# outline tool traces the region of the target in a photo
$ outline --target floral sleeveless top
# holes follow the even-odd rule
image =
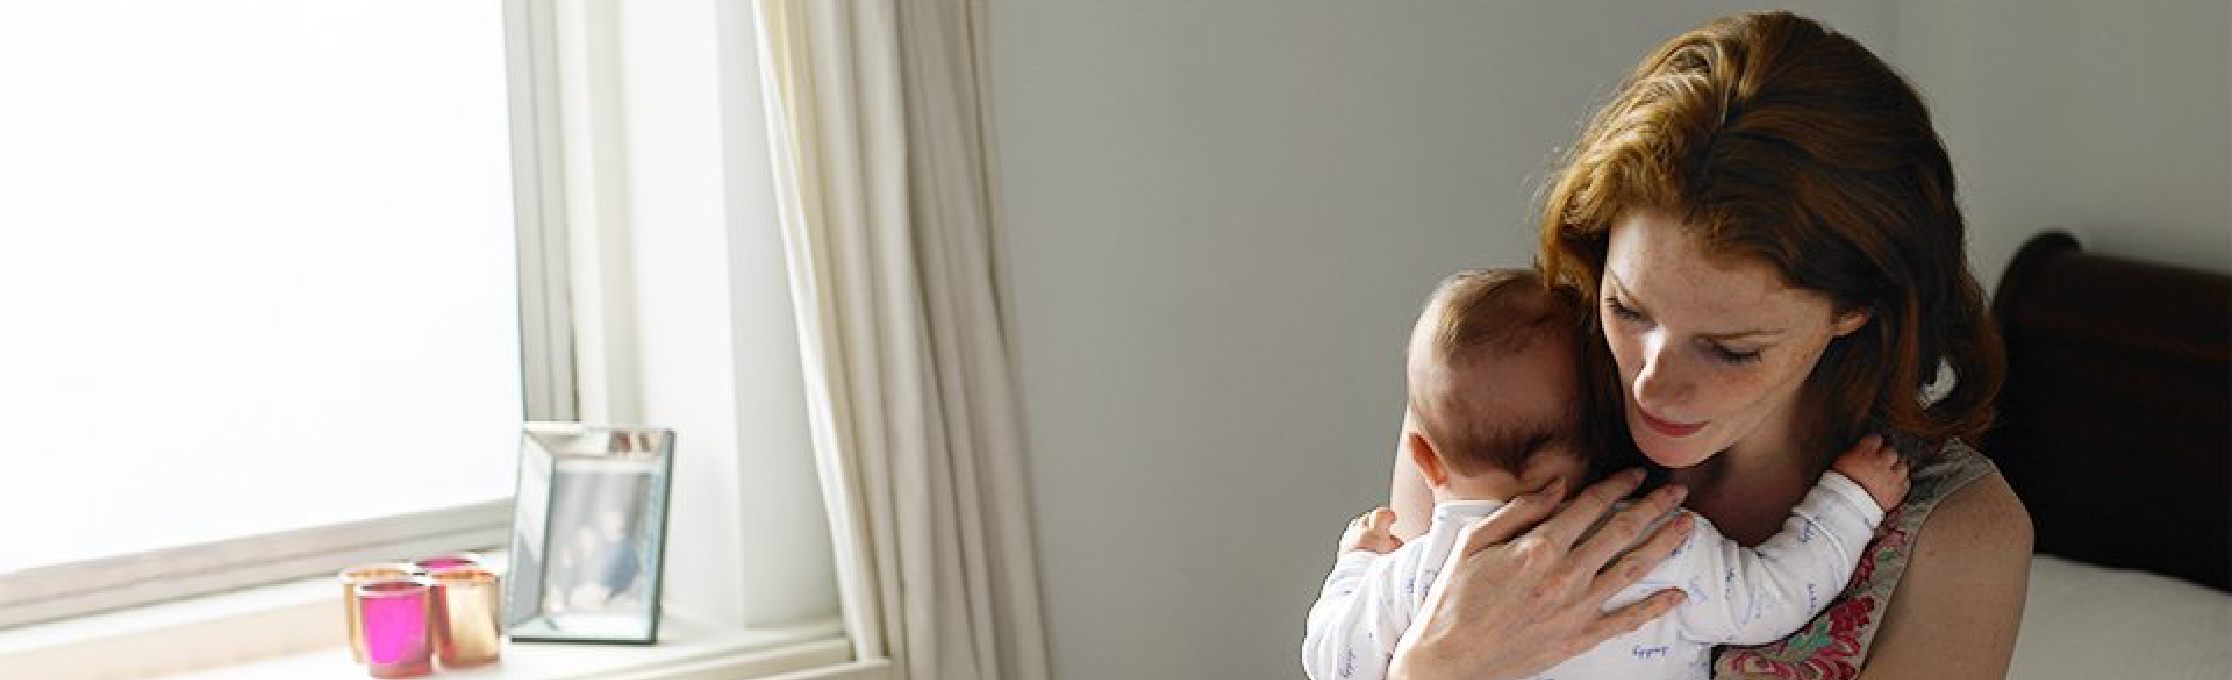
[[[1903,503],[1885,516],[1872,542],[1862,556],[1845,591],[1806,626],[1780,641],[1756,647],[1724,647],[1716,657],[1713,676],[1718,680],[1843,680],[1857,677],[1883,615],[1912,555],[1911,549],[1932,509],[1943,499],[1970,482],[1997,469],[1984,455],[1956,439],[1944,443],[1935,461],[1912,472],[1909,492]],[[1915,450],[1905,442],[1897,442],[1903,450]]]

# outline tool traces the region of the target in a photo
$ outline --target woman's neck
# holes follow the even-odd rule
[[[1669,472],[1669,481],[1686,485],[1690,491],[1685,506],[1711,520],[1723,534],[1745,546],[1758,545],[1780,530],[1783,520],[1812,487],[1816,476],[1809,452],[1802,451],[1804,438],[1797,436],[1788,416],[1769,419],[1785,427],[1765,427],[1694,467]]]

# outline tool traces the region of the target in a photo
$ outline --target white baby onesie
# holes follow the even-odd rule
[[[1617,593],[1606,605],[1607,611],[1635,602],[1665,588],[1681,588],[1686,594],[1683,605],[1633,631],[1609,640],[1536,676],[1545,680],[1588,680],[1598,678],[1708,678],[1712,646],[1757,645],[1783,638],[1819,613],[1844,587],[1883,513],[1864,488],[1831,470],[1794,509],[1779,533],[1752,549],[1725,538],[1708,520],[1693,514],[1694,528],[1680,548],[1641,580]],[[1417,615],[1463,530],[1491,514],[1502,501],[1453,501],[1437,504],[1428,532],[1384,556],[1361,550],[1342,553],[1309,614],[1302,654],[1305,671],[1312,680],[1382,680],[1397,641]]]

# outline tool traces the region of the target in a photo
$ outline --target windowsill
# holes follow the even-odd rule
[[[368,677],[365,670],[351,661],[344,645],[339,592],[330,578],[308,579],[0,631],[0,677],[52,680],[243,680]],[[811,677],[879,677],[882,662],[851,663],[853,651],[836,620],[777,627],[746,629],[712,625],[669,610],[663,615],[659,644],[646,646],[585,645],[554,643],[506,643],[500,664],[468,670],[437,669],[432,677],[489,680],[575,680],[579,679],[676,680],[757,678],[824,669]]]
[[[499,664],[464,670],[437,669],[431,677],[483,680],[576,680],[620,678],[690,678],[705,676],[725,678],[758,678],[846,664],[853,652],[835,622],[767,629],[719,631],[673,619],[662,626],[661,643],[649,647],[539,643],[507,643]],[[364,670],[352,662],[345,647],[337,647],[177,675],[159,676],[159,680],[300,680],[306,678],[367,677]]]

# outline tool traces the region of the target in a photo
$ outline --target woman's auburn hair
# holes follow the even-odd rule
[[[1590,123],[1547,192],[1541,229],[1542,268],[1554,283],[1576,287],[1594,304],[1606,261],[1611,224],[1632,211],[1653,211],[1676,218],[1712,256],[1766,262],[1791,286],[1824,294],[1838,311],[1867,310],[1871,318],[1860,330],[1831,342],[1808,378],[1802,398],[1815,425],[1809,443],[1833,453],[1874,428],[1932,441],[1980,435],[1989,424],[2004,372],[2003,350],[1980,288],[1965,261],[1965,228],[1954,197],[1954,177],[1947,154],[1917,93],[1904,79],[1853,39],[1785,11],[1728,16],[1672,39],[1646,58]],[[1937,380],[1940,364],[1950,368],[1955,387],[1940,399],[1926,402],[1923,389]]]

